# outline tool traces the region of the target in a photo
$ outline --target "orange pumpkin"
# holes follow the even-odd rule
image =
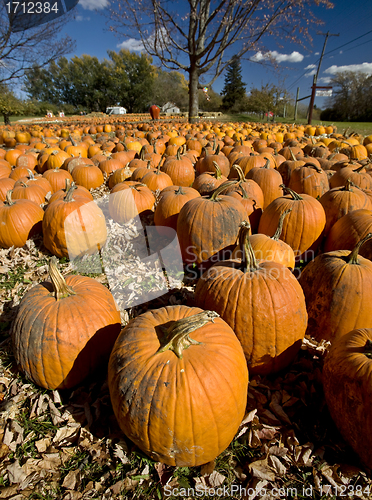
[[[248,373],[244,356],[239,342],[230,327],[215,313],[181,305],[151,310],[135,318],[123,329],[115,344],[109,361],[108,380],[112,406],[117,420],[125,435],[154,460],[174,466],[197,466],[215,459],[231,442],[245,413],[248,379]]]
[[[12,330],[12,338],[16,362],[29,379],[41,387],[48,389],[69,389],[83,381],[87,376],[92,375],[106,363],[121,327],[120,313],[111,294],[107,288],[92,278],[74,275],[63,278],[57,267],[57,259],[52,258],[49,265],[50,282],[46,282],[33,286],[21,300]]]

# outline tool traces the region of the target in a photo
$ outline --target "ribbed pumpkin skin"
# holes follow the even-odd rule
[[[356,329],[348,333],[332,345],[324,360],[323,373],[323,385],[325,398],[331,415],[339,430],[345,439],[359,456],[361,460],[367,467],[372,468],[372,437],[369,431],[372,427],[372,413],[371,409],[372,391],[372,360],[362,353],[367,340],[372,341],[372,329]]]
[[[364,209],[359,209],[348,213],[338,220],[332,227],[325,241],[324,251],[328,252],[341,249],[346,249],[351,250],[357,243],[361,239],[365,237],[368,233],[372,232],[372,210]],[[367,241],[361,248],[359,254],[369,259],[372,259],[372,245],[371,241]]]
[[[217,200],[200,197],[195,198],[189,201],[181,208],[177,222],[177,234],[184,263],[195,263],[199,266],[204,265],[209,265],[209,260],[214,258],[219,252],[235,245],[240,223],[247,218],[246,211],[241,202],[228,195],[219,195]]]
[[[220,317],[189,334],[191,339],[202,343],[185,349],[181,360],[173,351],[157,352],[161,346],[159,338],[162,333],[159,325],[170,326],[170,322],[200,313],[202,309],[183,306],[168,306],[149,311],[135,318],[122,331],[115,344],[109,361],[108,378],[111,400],[115,415],[122,430],[138,447],[153,459],[174,466],[197,466],[215,459],[232,441],[244,415],[246,406],[248,375],[245,358],[240,344],[231,328]]]
[[[301,194],[302,200],[293,200],[291,195],[285,195],[274,200],[264,211],[260,219],[258,230],[259,233],[270,235],[274,234],[277,227],[281,212],[292,207],[291,213],[287,215],[283,223],[283,228],[280,239],[290,245],[294,251],[296,257],[301,255],[310,248],[317,248],[320,242],[326,221],[325,211],[319,201],[309,195]]]
[[[334,188],[323,194],[319,200],[325,210],[326,218],[326,223],[324,231],[324,235],[327,236],[333,225],[342,217],[346,214],[355,210],[362,209],[372,210],[372,203],[368,196],[360,189],[356,187],[342,187]]]
[[[246,357],[250,374],[269,374],[280,370],[288,365],[295,358],[305,334],[307,323],[307,316],[305,300],[302,290],[296,279],[289,269],[273,261],[258,261],[258,270],[243,272],[240,268],[240,259],[218,263],[205,272],[198,281],[195,290],[195,304],[204,309],[214,310],[231,326],[241,343]]]
[[[116,308],[114,300],[108,289],[92,278],[80,276],[67,276],[66,283],[77,293],[57,301],[52,293],[54,289],[49,281],[39,284],[30,289],[21,301],[12,331],[13,344],[16,361],[28,378],[38,385],[48,389],[64,389],[74,387],[95,370],[100,364],[108,359],[113,345],[120,331],[121,326],[120,313]]]
[[[66,203],[64,199],[59,199],[48,205],[44,215],[43,224],[43,239],[45,247],[54,255],[60,258],[65,257],[73,258],[88,253],[95,252],[105,244],[107,237],[107,233],[105,217],[101,209],[95,203],[83,198],[78,198]]]
[[[363,327],[372,328],[371,304],[372,288],[372,261],[359,256],[357,264],[346,263],[347,258],[351,252],[347,250],[332,251],[319,255],[304,268],[299,280],[305,295],[309,319],[308,323],[307,334],[312,336],[318,340],[324,339],[332,342],[336,339],[354,329]]]
[[[15,202],[10,206],[5,203],[0,206],[0,248],[9,248],[14,245],[16,247],[23,247],[29,237],[36,233],[41,232],[42,221],[44,216],[44,211],[40,206],[31,200],[20,199],[18,200],[12,200]]]

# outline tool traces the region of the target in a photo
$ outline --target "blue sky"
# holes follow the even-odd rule
[[[315,14],[325,23],[312,29],[313,43],[305,47],[295,44],[284,43],[279,49],[274,40],[266,39],[265,42],[272,56],[277,62],[276,70],[266,65],[267,53],[249,53],[253,62],[242,61],[242,75],[248,92],[252,87],[260,88],[262,84],[283,84],[294,97],[299,86],[301,98],[309,94],[313,76],[317,68],[325,37],[316,32],[338,34],[328,38],[327,44],[318,79],[318,85],[328,85],[332,77],[338,72],[347,70],[364,72],[372,75],[372,0],[334,0],[334,9],[317,8]],[[139,43],[133,39],[117,38],[109,29],[109,25],[102,13],[109,7],[109,0],[80,0],[76,10],[75,20],[66,25],[65,30],[76,42],[76,49],[73,54],[68,54],[67,57],[86,54],[102,59],[107,57],[107,50],[120,50],[121,47],[138,51],[142,48]],[[214,91],[221,92],[224,82],[223,74],[213,86]],[[326,106],[326,98],[317,97],[315,102],[319,107]]]

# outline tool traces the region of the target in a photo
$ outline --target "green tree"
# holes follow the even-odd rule
[[[179,71],[164,71],[160,68],[156,67],[154,71],[154,81],[152,95],[152,103],[161,107],[168,102],[172,102],[182,110],[187,110],[188,100],[188,84],[184,76]]]
[[[246,85],[242,80],[241,67],[241,63],[238,57],[234,57],[232,61],[227,68],[227,71],[225,77],[224,86],[221,93],[223,97],[222,102],[222,108],[225,110],[229,110],[234,107],[235,104],[243,99],[245,95],[245,89]]]
[[[10,125],[10,116],[18,115],[23,112],[23,104],[21,100],[16,97],[12,90],[10,90],[6,84],[0,84],[0,113],[3,117],[5,125]]]
[[[123,49],[118,52],[109,51],[108,54],[112,63],[112,69],[111,82],[116,90],[116,101],[126,108],[130,113],[147,111],[148,107],[152,104],[151,101],[152,90],[154,81],[154,69],[152,65],[152,58],[144,53],[138,54]]]

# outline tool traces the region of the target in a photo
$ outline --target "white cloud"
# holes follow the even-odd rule
[[[105,8],[109,5],[109,1],[107,0],[80,0],[79,3],[80,6],[87,10],[100,10]]]
[[[319,52],[315,52],[314,55],[316,56],[320,54]]]
[[[315,75],[316,73],[316,69],[312,69],[312,70],[308,72],[303,76],[308,77]]]
[[[142,41],[131,38],[119,44],[116,46],[120,49],[125,49],[131,51],[137,52],[141,52],[144,48]]]
[[[141,40],[137,40],[133,38],[129,38],[116,46],[120,49],[125,49],[131,51],[140,52],[144,50],[144,45]],[[159,32],[157,42],[160,43],[160,42],[166,45],[168,39],[165,28],[161,28]],[[155,35],[150,35],[147,42],[150,47],[154,44],[155,39]]]
[[[314,69],[316,68],[316,65],[314,64],[309,64],[308,66],[304,68],[305,70]]]
[[[275,51],[270,51],[263,54],[260,50],[250,59],[255,62],[260,62],[260,61],[273,59],[279,63],[284,62],[291,62],[293,63],[300,62],[304,59],[303,55],[296,51],[294,51],[290,54],[282,54]]]
[[[317,80],[317,83],[322,83],[327,84],[331,83],[331,77],[322,77]]]
[[[90,17],[84,17],[80,15],[76,15],[75,17],[75,21],[79,22],[86,21],[90,21]]]
[[[372,74],[372,63],[371,63],[363,62],[365,63],[358,64],[354,64],[341,66],[333,65],[328,68],[324,71],[324,73],[331,74],[336,74],[342,72],[348,71],[355,72],[361,72],[367,74]]]
[[[343,51],[341,50],[340,49],[339,54],[343,54]]]

